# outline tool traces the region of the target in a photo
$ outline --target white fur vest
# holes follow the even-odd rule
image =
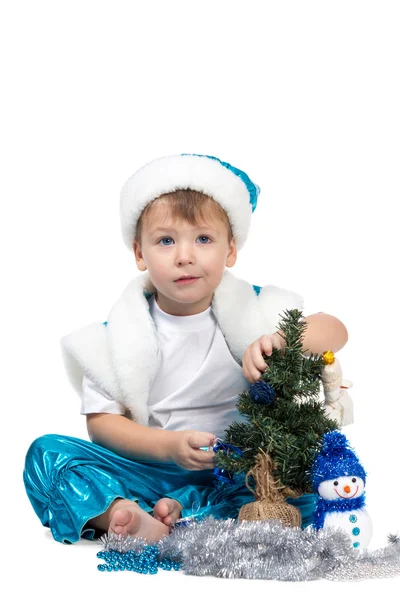
[[[160,358],[156,328],[149,311],[148,298],[156,292],[146,272],[131,281],[111,310],[106,323],[93,323],[62,338],[61,343],[64,362],[68,377],[77,394],[82,398],[82,381],[84,373],[113,398],[125,406],[133,420],[144,425],[148,425],[148,413],[147,402],[151,386],[157,372]],[[215,290],[211,307],[234,359],[241,365],[243,355],[247,347],[262,335],[275,333],[283,309],[303,309],[301,295],[270,285],[260,288],[236,277],[227,268],[219,285]]]

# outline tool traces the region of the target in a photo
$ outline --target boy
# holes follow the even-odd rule
[[[212,447],[216,437],[222,437],[229,424],[241,418],[236,408],[237,396],[258,379],[266,367],[262,353],[270,355],[273,347],[282,349],[284,342],[275,328],[283,309],[302,308],[301,296],[272,286],[257,288],[229,273],[246,238],[259,190],[245,173],[210,156],[180,155],[158,159],[143,167],[129,179],[121,191],[121,218],[124,241],[134,253],[138,270],[148,273],[131,281],[104,324],[95,323],[63,338],[64,359],[70,380],[82,398],[81,414],[86,414],[88,430],[92,443],[63,436],[44,436],[34,442],[28,452],[24,477],[28,495],[38,515],[58,541],[71,542],[106,531],[158,540],[169,533],[169,526],[181,516],[190,516],[193,505],[198,505],[201,517],[210,514],[218,518],[236,517],[241,505],[254,499],[239,477],[236,485],[215,485],[213,478],[214,454],[201,448]],[[346,327],[335,317],[320,313],[306,318],[308,325],[303,342],[304,352],[321,353],[328,349],[337,352],[347,341]]]

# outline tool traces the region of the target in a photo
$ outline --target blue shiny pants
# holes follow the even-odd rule
[[[60,435],[45,435],[34,441],[28,450],[23,477],[28,496],[36,513],[43,525],[50,528],[55,540],[64,543],[74,543],[82,537],[92,539],[102,533],[87,527],[86,522],[103,513],[117,497],[137,501],[140,507],[151,514],[154,506],[161,497],[175,498],[184,507],[180,516],[185,517],[195,514],[198,519],[212,516],[217,519],[236,518],[242,505],[254,501],[254,496],[246,487],[244,474],[236,475],[234,484],[223,483],[213,478],[213,470],[193,471],[184,469],[172,463],[147,462],[143,460],[130,460],[112,452],[92,442]],[[306,494],[295,500],[288,500],[302,512],[303,528],[310,524],[312,513],[315,507],[316,495]]]

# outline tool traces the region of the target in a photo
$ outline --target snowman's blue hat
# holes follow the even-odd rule
[[[311,472],[311,480],[315,492],[317,492],[319,485],[326,480],[331,480],[343,476],[359,476],[365,483],[366,477],[366,473],[353,449],[351,448],[345,435],[338,431],[331,431],[324,435],[322,446],[313,465]]]

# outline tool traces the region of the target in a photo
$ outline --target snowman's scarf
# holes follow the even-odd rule
[[[317,530],[323,528],[326,514],[332,512],[343,512],[361,509],[365,504],[365,491],[362,495],[356,498],[348,499],[326,500],[320,497],[317,502],[317,505],[314,513],[313,526]]]

